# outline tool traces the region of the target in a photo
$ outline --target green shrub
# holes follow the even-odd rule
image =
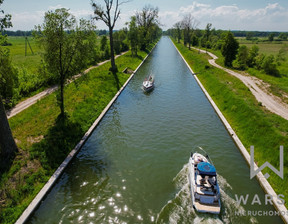
[[[275,59],[273,55],[270,55],[266,57],[265,58],[263,62],[262,67],[266,74],[271,75],[277,77],[281,76],[280,75],[278,68],[277,70],[277,65],[274,63]]]

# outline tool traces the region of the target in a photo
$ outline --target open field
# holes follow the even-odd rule
[[[12,63],[16,66],[22,68],[26,68],[28,72],[33,73],[37,73],[38,66],[40,65],[41,59],[41,50],[34,39],[31,37],[27,37],[28,40],[34,53],[33,55],[31,51],[28,44],[27,45],[27,56],[25,56],[25,37],[21,36],[19,37],[13,36],[9,36],[8,38],[8,42],[12,44],[11,46],[5,46],[5,48],[9,49],[11,58],[12,58]]]
[[[247,40],[244,38],[236,38],[241,46],[241,45],[245,45],[250,49],[253,45],[257,45],[259,48],[259,52],[261,53],[268,54],[272,54],[275,56],[277,55],[280,49],[286,45],[287,47],[288,45],[288,41],[272,41],[274,42],[264,41]],[[288,54],[287,57],[288,59]]]

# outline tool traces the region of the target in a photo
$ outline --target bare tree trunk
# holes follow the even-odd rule
[[[18,152],[18,149],[12,134],[8,121],[2,100],[1,95],[0,97],[0,171],[4,170],[5,169],[10,165],[11,161],[15,156],[16,152]]]
[[[61,117],[64,117],[64,111],[65,113],[64,108],[64,75],[61,75],[60,91],[60,103]]]
[[[60,55],[59,59],[60,73],[60,112],[61,110],[60,115],[63,119],[64,117],[64,87],[65,77],[62,61],[62,45],[60,42],[59,51]]]
[[[117,72],[118,71],[117,67],[115,63],[114,50],[113,35],[113,31],[112,27],[109,27],[109,31],[110,43],[110,50],[111,62],[111,66],[110,70],[113,72]]]

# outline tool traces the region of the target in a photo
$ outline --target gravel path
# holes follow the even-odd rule
[[[58,90],[59,86],[57,85],[55,85],[41,92],[36,95],[21,102],[14,107],[10,110],[6,112],[8,119],[14,116],[34,104],[39,100],[44,97]],[[111,60],[107,60],[100,63],[85,70],[84,72],[74,76],[69,80],[68,79],[67,83],[70,83],[82,76],[82,75],[87,73],[91,70],[110,61]],[[120,55],[118,55],[114,58],[116,58],[128,52],[125,52]]]
[[[208,55],[212,57],[212,59],[209,59],[209,63],[213,66],[223,70],[228,73],[236,77],[242,81],[250,90],[255,97],[258,102],[261,102],[262,106],[264,106],[270,111],[282,117],[287,120],[288,120],[288,105],[282,101],[282,99],[270,93],[268,89],[269,85],[262,80],[255,77],[253,77],[249,75],[243,75],[239,73],[233,71],[216,64],[215,60],[219,58],[218,57],[210,52],[207,52]],[[206,51],[201,49],[193,48],[203,53],[206,53]]]

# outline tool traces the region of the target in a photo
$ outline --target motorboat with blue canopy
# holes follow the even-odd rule
[[[220,194],[220,189],[217,180],[217,176],[216,169],[212,162],[207,154],[205,156],[196,152],[191,154],[188,165],[189,165],[189,174],[188,178],[189,180],[191,193],[192,203],[196,211],[208,213],[219,214],[221,209]]]

